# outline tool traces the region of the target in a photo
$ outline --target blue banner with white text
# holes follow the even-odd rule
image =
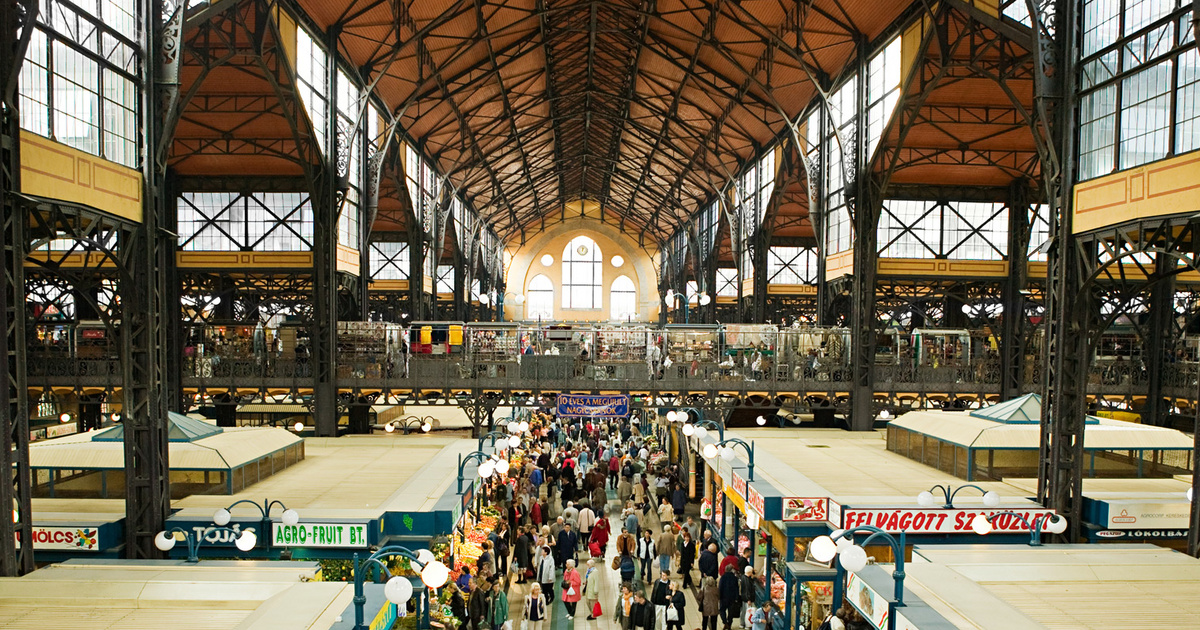
[[[594,395],[560,394],[557,399],[557,415],[561,417],[592,417],[613,418],[629,416],[629,395]]]

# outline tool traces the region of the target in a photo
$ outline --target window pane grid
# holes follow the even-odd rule
[[[564,249],[562,256],[563,290],[562,305],[563,309],[597,309],[602,307],[603,258],[599,247],[591,238],[581,235],[572,239]]]

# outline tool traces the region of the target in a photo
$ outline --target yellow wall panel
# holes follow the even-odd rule
[[[26,194],[85,205],[139,223],[142,219],[142,176],[139,171],[110,162],[43,137],[22,130],[20,134],[21,174],[21,191]]]
[[[827,258],[826,265],[826,280],[832,280],[842,276],[852,274],[853,270],[853,249],[831,255]]]
[[[921,275],[944,277],[1005,277],[1008,273],[1008,261],[921,259],[890,258],[879,258],[876,270],[880,276],[902,276]]]
[[[406,291],[410,288],[408,280],[372,280],[370,283],[370,290],[375,291]]]
[[[349,273],[356,275],[360,275],[360,255],[359,251],[343,245],[337,245],[337,270]]]
[[[1141,218],[1196,212],[1200,209],[1200,150],[1124,171],[1076,185],[1074,191],[1074,206],[1073,229],[1077,234]]]
[[[281,9],[277,9],[276,15],[281,41],[283,47],[290,66],[293,70],[296,68],[297,28],[295,20],[285,11]]]

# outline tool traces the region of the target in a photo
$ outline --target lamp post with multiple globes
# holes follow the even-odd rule
[[[424,586],[422,590],[423,594],[427,593],[427,589],[443,587],[449,576],[449,569],[428,550],[424,549],[414,552],[402,546],[393,545],[378,549],[360,563],[358,553],[353,554],[352,561],[354,580],[354,597],[355,617],[354,630],[366,630],[364,623],[364,607],[366,600],[364,592],[365,571],[373,565],[377,565],[388,578],[384,586],[384,595],[388,601],[399,606],[405,605],[414,593],[412,584],[408,577],[390,575],[386,565],[381,559],[390,556],[399,556],[409,559],[414,569],[418,569]],[[423,621],[419,627],[428,627],[429,601],[426,595],[424,605],[419,607]]]

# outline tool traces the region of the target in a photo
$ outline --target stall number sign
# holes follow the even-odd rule
[[[905,532],[909,534],[973,534],[972,521],[979,514],[990,515],[1002,512],[1014,512],[1020,514],[1032,524],[1038,516],[1055,514],[1052,510],[1040,509],[976,510],[964,509],[863,509],[845,508],[843,527],[847,529],[865,525],[877,527],[889,533]],[[993,522],[994,530],[999,533],[1029,532],[1030,530],[1021,519],[1009,514],[1001,514]]]
[[[98,530],[94,527],[36,527],[31,528],[35,550],[88,551],[98,551]],[[21,543],[19,533],[16,540],[16,548],[21,548]]]
[[[292,526],[274,523],[273,547],[322,547],[326,548],[347,547],[367,547],[367,526],[363,524],[336,524],[302,523]]]

